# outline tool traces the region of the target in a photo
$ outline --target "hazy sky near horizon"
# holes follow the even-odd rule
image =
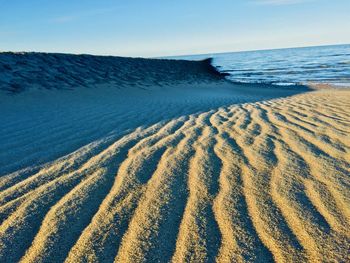
[[[350,43],[350,0],[207,0],[124,0],[63,0],[59,1],[45,0],[0,0],[0,51],[33,51],[102,54],[129,56],[159,56],[221,52],[319,45]]]

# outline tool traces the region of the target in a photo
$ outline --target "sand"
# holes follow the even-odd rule
[[[309,90],[301,87],[285,88],[232,84],[214,72],[208,63],[164,60],[154,60],[30,53],[22,54],[2,53],[0,59],[0,112],[0,262],[265,262],[345,262],[350,260],[350,89],[329,89]]]

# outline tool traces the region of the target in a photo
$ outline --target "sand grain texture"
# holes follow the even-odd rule
[[[119,81],[124,76],[123,86],[117,83],[87,88],[83,85],[75,90],[46,89],[38,86],[13,93],[4,88],[0,97],[2,114],[1,120],[0,235],[0,262],[278,262],[350,262],[350,90],[325,89],[304,93],[298,90],[258,88],[231,84],[201,66],[196,69],[196,74],[187,71],[192,63],[163,61],[168,68],[135,74],[141,81],[131,80],[121,73],[109,73],[112,81]],[[85,64],[84,57],[73,57],[66,60],[58,55],[57,60],[64,60],[73,72],[78,69],[73,62]],[[135,61],[107,58],[114,65],[124,64],[135,71]],[[3,83],[15,74],[8,71],[2,78]],[[172,68],[175,75],[163,79],[161,74],[168,74]],[[17,58],[2,59],[2,66]],[[74,87],[80,81],[71,74],[68,79],[74,79]],[[36,66],[34,58],[27,58],[29,62]],[[154,67],[141,59],[138,63]],[[95,58],[100,63],[105,63],[102,58]],[[83,69],[91,74],[93,69]],[[44,86],[53,81],[49,78]]]

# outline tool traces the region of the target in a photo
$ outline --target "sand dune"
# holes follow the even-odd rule
[[[141,62],[148,65],[143,74],[139,68],[140,82],[132,84],[126,79],[123,86],[108,81],[87,87],[83,85],[71,90],[57,88],[46,90],[53,80],[49,79],[41,87],[33,76],[33,84],[16,91],[6,88],[1,92],[0,184],[0,262],[242,262],[322,262],[349,262],[350,240],[350,90],[325,89],[308,92],[300,88],[284,89],[234,85],[211,71],[206,62],[149,61],[135,59],[105,58],[111,63],[133,68]],[[65,57],[57,55],[63,69],[70,70],[61,60],[71,65],[75,61],[88,65],[92,61],[104,62],[103,58]],[[34,57],[26,62],[36,67],[51,56]],[[8,58],[2,60],[2,66],[6,69],[10,60],[13,71],[17,57],[7,54]],[[16,75],[28,79],[21,64]],[[79,67],[73,65],[72,75],[79,74]],[[91,81],[93,68],[85,68]],[[152,63],[163,63],[158,71]],[[103,72],[107,65],[103,64],[97,71]],[[3,83],[10,78],[1,77]]]

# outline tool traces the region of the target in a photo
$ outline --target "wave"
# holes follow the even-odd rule
[[[312,82],[317,82],[326,83],[322,80],[325,78],[332,80],[327,84],[338,83],[350,83],[350,76],[346,67],[350,57],[350,45],[343,45],[339,46],[333,46],[305,48],[289,49],[263,51],[247,52],[239,52],[216,54],[212,55],[214,65],[219,71],[230,75],[227,78],[236,82],[261,83],[277,85],[289,85]],[[185,58],[191,59],[191,55]]]

